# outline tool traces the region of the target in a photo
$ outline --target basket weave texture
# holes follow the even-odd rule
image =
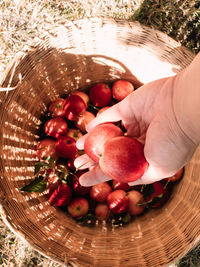
[[[186,166],[183,180],[176,186],[168,203],[161,209],[148,211],[145,215],[138,217],[131,223],[123,228],[115,229],[99,223],[94,227],[81,226],[57,208],[50,206],[47,197],[47,192],[41,193],[20,193],[20,188],[32,180],[34,169],[35,153],[38,137],[38,130],[41,123],[41,114],[46,111],[48,103],[58,97],[78,89],[83,90],[98,82],[110,82],[120,78],[132,81],[137,87],[143,83],[177,73],[187,66],[194,57],[192,53],[164,34],[134,22],[119,21],[105,18],[94,18],[74,22],[54,29],[31,47],[29,51],[22,55],[18,61],[14,61],[7,71],[1,83],[2,87],[16,88],[7,92],[0,92],[0,124],[1,128],[0,139],[0,168],[1,172],[0,187],[0,196],[2,217],[9,227],[18,235],[26,240],[37,250],[43,254],[59,262],[73,266],[99,266],[148,267],[165,266],[180,257],[195,245],[199,241],[200,231],[200,181],[199,177],[200,163],[200,151],[197,150],[191,162]]]

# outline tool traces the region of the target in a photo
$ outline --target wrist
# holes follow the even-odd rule
[[[200,142],[200,77],[199,73],[200,67],[200,52],[188,67],[174,77],[173,88],[173,105],[174,111],[177,121],[181,128],[191,141],[197,146]]]

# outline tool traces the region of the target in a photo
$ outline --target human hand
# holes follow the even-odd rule
[[[178,122],[176,116],[176,108],[173,101],[174,91],[174,83],[177,76],[173,76],[151,82],[142,86],[120,102],[111,107],[95,118],[87,127],[87,131],[89,131],[99,124],[106,122],[115,122],[121,120],[127,130],[127,135],[137,139],[144,144],[144,154],[149,164],[149,168],[139,180],[129,184],[133,185],[140,184],[147,184],[173,175],[190,160],[197,146],[197,144],[188,136],[188,132],[181,130],[184,128]],[[80,183],[85,186],[89,186],[98,183],[113,179],[103,173],[98,165],[80,177]],[[85,136],[76,142],[79,149],[83,149]],[[75,161],[76,166],[80,165],[87,158],[87,154]],[[89,164],[94,165],[92,161]]]

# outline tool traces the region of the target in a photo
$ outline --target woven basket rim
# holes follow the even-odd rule
[[[130,25],[137,25],[148,31],[152,32],[152,34],[163,37],[168,40],[180,45],[181,49],[184,51],[188,52],[195,57],[195,53],[184,46],[181,45],[180,41],[176,40],[173,37],[169,36],[165,33],[158,30],[151,26],[147,26],[136,21],[121,19],[116,18],[112,18],[108,16],[95,16],[91,17],[86,17],[82,19],[78,19],[74,21],[70,21],[70,20],[66,21],[66,23],[65,27],[71,25],[75,25],[82,24],[82,22],[89,21],[101,20],[103,24],[104,20],[117,23],[123,22],[121,23],[126,23],[131,27]],[[4,82],[11,69],[15,68],[21,59],[35,47],[39,45],[50,35],[49,31],[49,30],[46,30],[40,38],[38,36],[35,41],[34,39],[31,45],[30,44],[26,44],[22,50],[16,53],[13,59],[7,66],[5,71],[0,76],[0,88],[2,87],[1,86]],[[53,32],[57,31],[58,27],[59,26],[55,27],[53,25],[50,31]],[[12,81],[11,79],[10,84]]]

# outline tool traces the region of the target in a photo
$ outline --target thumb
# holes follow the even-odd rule
[[[121,120],[120,107],[119,103],[110,107],[106,110],[94,118],[86,127],[87,133],[99,124],[107,122],[114,122],[119,121]]]

